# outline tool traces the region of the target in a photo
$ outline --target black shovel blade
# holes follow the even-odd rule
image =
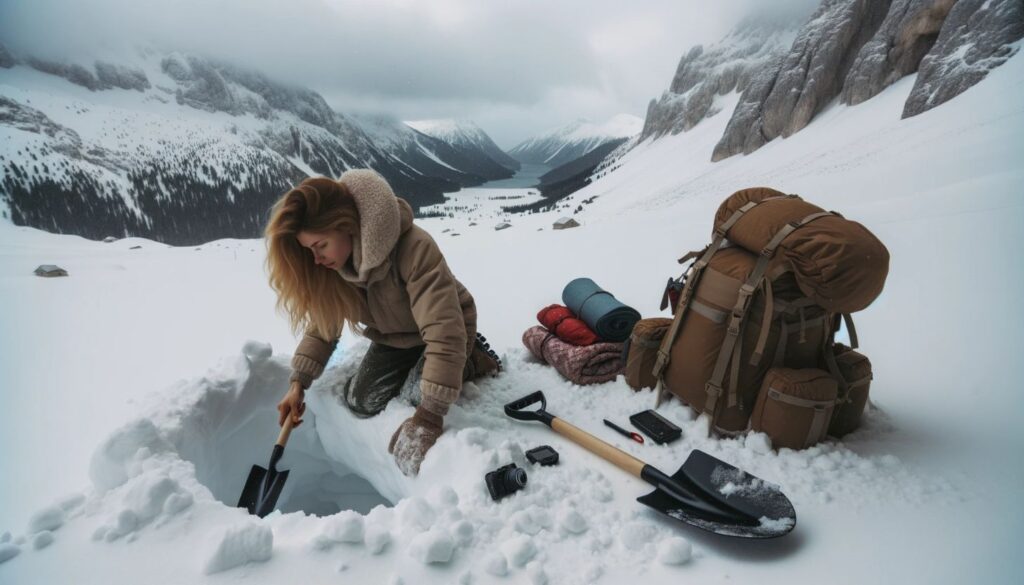
[[[257,465],[253,465],[244,487],[237,506],[246,508],[250,514],[254,514],[262,518],[271,513],[275,507],[289,473],[289,471],[268,470]]]
[[[785,535],[796,526],[796,514],[793,505],[777,486],[764,481],[700,450],[694,450],[680,469],[668,479],[673,483],[664,489],[659,488],[637,500],[662,513],[691,525],[720,535],[747,538],[772,538]],[[681,492],[685,497],[677,497]]]

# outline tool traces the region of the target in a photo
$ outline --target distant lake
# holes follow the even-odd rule
[[[480,188],[527,188],[536,186],[539,182],[539,177],[549,171],[552,167],[548,165],[523,163],[520,169],[512,178],[488,182],[476,187]]]

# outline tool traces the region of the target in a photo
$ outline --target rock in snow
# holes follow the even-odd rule
[[[204,573],[211,574],[224,571],[251,562],[262,562],[270,559],[273,547],[273,533],[269,525],[253,521],[242,525],[227,529],[220,537],[212,554],[208,557],[203,566]]]

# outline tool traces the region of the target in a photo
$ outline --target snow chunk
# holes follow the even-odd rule
[[[256,522],[249,523],[230,528],[223,533],[215,551],[207,560],[203,568],[204,574],[211,574],[223,571],[255,561],[264,562],[270,559],[273,546],[273,532],[268,525]]]
[[[251,364],[261,364],[271,357],[272,353],[272,346],[268,343],[250,340],[243,345],[242,352]]]
[[[357,543],[364,541],[364,518],[359,514],[351,510],[347,510],[338,513],[327,519],[326,525],[321,533],[323,537],[333,542]]]
[[[391,535],[389,530],[383,526],[371,523],[366,525],[364,531],[364,540],[365,544],[372,554],[380,554],[387,546],[391,541]]]
[[[48,530],[44,530],[35,535],[33,539],[33,549],[38,550],[45,548],[54,542],[54,536],[52,532]]]
[[[537,551],[532,539],[526,536],[521,535],[512,538],[501,544],[500,548],[513,566],[520,567],[524,565],[534,557]]]
[[[629,550],[639,550],[652,541],[657,533],[657,528],[648,522],[634,521],[626,524],[622,530],[620,536],[620,540],[625,547]]]
[[[518,532],[532,536],[537,535],[540,530],[550,526],[550,520],[545,512],[536,506],[531,506],[530,508],[518,511],[513,514],[510,519],[512,524]]]
[[[459,498],[454,489],[451,486],[445,485],[433,490],[430,495],[430,499],[438,508],[454,508],[458,506],[459,502]]]
[[[11,540],[12,536],[10,532],[9,531],[5,531],[1,536],[0,534],[0,544],[4,543],[8,543]]]
[[[503,554],[492,552],[486,558],[484,562],[484,569],[489,574],[500,577],[507,575],[508,571],[508,563],[505,556]]]
[[[20,548],[16,545],[8,543],[0,544],[0,563],[5,562],[16,556],[20,553]]]
[[[541,563],[537,561],[532,561],[527,565],[526,570],[531,582],[535,585],[546,585],[548,582],[548,577]]]
[[[459,546],[467,546],[472,542],[475,532],[473,524],[466,520],[461,520],[454,524],[451,530],[453,537]]]
[[[561,511],[558,522],[560,527],[569,533],[576,534],[583,534],[588,528],[587,521],[585,517],[575,509],[569,508]]]
[[[745,437],[744,444],[746,449],[759,454],[766,454],[771,452],[772,447],[770,438],[765,433],[755,432],[751,432]]]
[[[140,462],[156,453],[172,451],[170,443],[163,438],[154,424],[148,419],[139,419],[126,425],[107,439],[94,453],[90,462],[89,476],[94,485],[101,491],[108,491],[123,484],[141,471]]]
[[[434,524],[436,517],[436,513],[432,506],[420,497],[410,497],[402,500],[396,507],[396,511],[399,519],[400,525],[404,527],[418,529],[418,531],[424,531],[430,528]]]
[[[35,513],[30,519],[28,525],[28,532],[33,533],[45,531],[52,531],[61,527],[65,521],[65,514],[62,508],[56,506],[52,506],[43,509]]]
[[[679,565],[687,563],[692,558],[692,544],[687,540],[680,537],[672,537],[662,541],[658,546],[658,551],[657,558],[662,564],[669,565]]]
[[[424,564],[435,563],[447,563],[451,558],[455,548],[454,542],[449,534],[445,530],[434,528],[426,532],[419,534],[412,539],[408,550],[409,554]]]

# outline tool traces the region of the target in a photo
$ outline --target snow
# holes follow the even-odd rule
[[[658,546],[658,560],[665,565],[681,565],[687,563],[692,557],[692,544],[684,538],[678,537],[674,537],[663,540]]]
[[[270,560],[272,554],[274,538],[273,533],[270,527],[255,521],[249,521],[226,529],[216,544],[212,554],[208,557],[203,566],[203,572],[209,574],[221,572],[252,562],[264,562]]]
[[[0,434],[7,451],[1,460],[0,583],[207,583],[229,578],[260,582],[348,580],[361,583],[550,583],[807,582],[826,573],[848,583],[1020,583],[1016,549],[1024,514],[1018,503],[1024,472],[1019,454],[1024,436],[1013,365],[1023,312],[1017,296],[1023,282],[1016,253],[1024,218],[1020,157],[1024,104],[1010,98],[1024,79],[1024,61],[1017,55],[957,99],[909,120],[898,119],[913,78],[856,107],[833,106],[801,132],[745,156],[708,162],[732,106],[688,132],[639,145],[611,172],[565,201],[586,226],[565,232],[545,229],[566,210],[517,217],[505,231],[473,218],[500,216],[501,198],[453,218],[417,220],[439,241],[452,269],[477,299],[480,328],[507,365],[502,376],[467,384],[416,478],[403,476],[385,448],[393,432],[414,410],[404,395],[373,419],[356,419],[339,403],[338,388],[355,371],[368,342],[346,333],[328,369],[307,393],[307,424],[293,433],[279,467],[291,471],[276,512],[259,520],[234,507],[249,467],[265,464],[277,432],[275,405],[287,387],[288,365],[295,343],[264,279],[262,241],[225,239],[180,249],[133,237],[107,244],[0,223],[0,377],[10,415]],[[772,451],[765,435],[709,439],[706,422],[673,400],[658,411],[684,429],[682,439],[667,445],[635,444],[601,425],[653,406],[653,393],[630,391],[622,379],[580,388],[531,358],[518,341],[539,308],[554,302],[570,279],[586,274],[646,316],[657,316],[662,287],[681,253],[707,244],[714,209],[730,192],[753,185],[773,185],[865,224],[889,247],[893,262],[884,293],[870,308],[855,315],[863,351],[873,363],[872,402],[861,430],[803,451]],[[663,471],[673,473],[692,449],[701,449],[776,486],[794,502],[799,520],[793,534],[771,542],[737,542],[684,526],[635,502],[651,488],[544,427],[506,418],[501,405],[537,389],[545,391],[549,411]],[[513,461],[530,474],[526,488],[499,502],[490,500],[483,474]],[[544,443],[561,453],[557,466],[532,466],[522,453]],[[45,262],[68,268],[68,278],[38,279],[31,271]],[[737,479],[720,483],[725,492],[765,487]]]

